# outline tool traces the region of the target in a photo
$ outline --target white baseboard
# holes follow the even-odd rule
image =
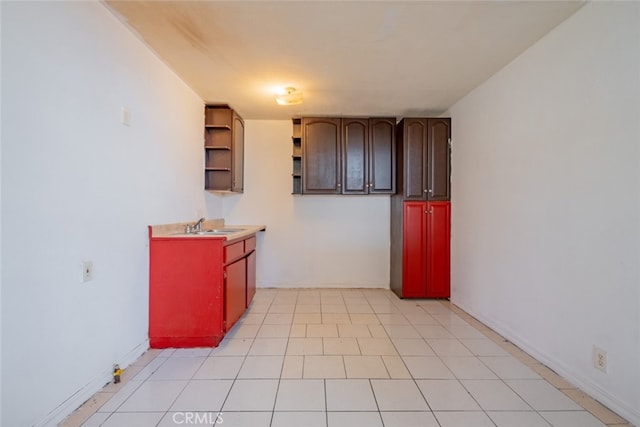
[[[555,358],[538,350],[525,339],[521,337],[507,326],[496,322],[477,313],[464,305],[456,301],[451,302],[456,305],[516,345],[524,351],[557,373],[563,378],[625,419],[633,425],[640,426],[640,409],[634,408],[623,402],[602,388],[591,380]]]
[[[105,385],[113,380],[111,367],[102,373],[96,378],[87,384],[67,399],[52,411],[43,419],[35,423],[34,426],[39,427],[54,427],[93,396],[96,393],[103,389]],[[137,346],[121,359],[118,363],[122,368],[126,368],[138,359],[142,354],[148,350],[149,346],[148,340],[146,340]]]

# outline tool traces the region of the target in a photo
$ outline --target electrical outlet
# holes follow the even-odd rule
[[[84,261],[81,263],[82,271],[82,283],[85,283],[92,280],[93,276],[93,266],[91,261]]]
[[[593,346],[592,358],[593,366],[597,369],[601,370],[603,372],[607,373],[607,355],[606,351],[598,347]]]

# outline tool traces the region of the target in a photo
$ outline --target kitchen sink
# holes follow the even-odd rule
[[[244,229],[234,228],[225,228],[221,229],[214,229],[198,231],[193,234],[204,235],[222,235],[240,232],[244,231]]]

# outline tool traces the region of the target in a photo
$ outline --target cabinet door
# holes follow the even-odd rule
[[[324,118],[303,118],[303,193],[310,194],[337,194],[341,192],[340,173],[340,143],[341,139],[340,124],[340,119]]]
[[[427,272],[426,281],[427,285],[426,290],[426,297],[433,298],[448,298],[450,295],[450,221],[451,209],[450,202],[427,202],[426,205],[426,234],[427,238],[426,265]]]
[[[342,118],[342,157],[343,161],[342,182],[342,193],[347,194],[367,194],[369,185],[368,168],[368,157],[369,149],[368,145],[369,137],[369,128],[368,119]]]
[[[418,298],[426,296],[427,270],[427,266],[425,261],[427,256],[426,202],[404,202],[404,209],[403,250],[403,282],[402,297],[416,297]]]
[[[418,118],[404,118],[403,131],[404,181],[405,198],[416,200],[425,200],[427,191],[426,182],[427,140],[427,120]]]
[[[255,294],[256,290],[256,252],[255,250],[249,254],[247,258],[247,262],[246,266],[247,270],[246,297],[246,307],[249,306]]]
[[[395,134],[396,120],[392,118],[378,118],[374,119],[369,119],[369,174],[368,185],[369,193],[391,194],[395,193],[396,176],[395,165]]]
[[[234,111],[233,118],[233,146],[232,148],[233,164],[232,192],[243,193],[244,160],[244,124],[242,119]]]
[[[225,296],[224,300],[225,310],[225,331],[228,331],[242,315],[246,307],[246,285],[247,281],[246,270],[246,258],[242,258],[237,261],[224,267],[225,282]]]
[[[427,124],[428,129],[427,148],[428,165],[427,170],[427,200],[450,200],[450,147],[451,123],[449,118],[442,118],[440,119],[428,119]]]

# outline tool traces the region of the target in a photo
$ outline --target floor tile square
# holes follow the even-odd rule
[[[455,379],[455,375],[451,372],[440,358],[433,356],[403,356],[402,358],[413,378],[418,379]]]
[[[303,374],[304,356],[285,356],[284,363],[282,371],[281,378],[302,378]]]
[[[389,337],[394,338],[404,339],[411,338],[417,339],[422,338],[417,331],[413,326],[409,325],[385,325],[384,327]]]
[[[459,339],[481,339],[486,337],[482,333],[472,326],[467,324],[453,324],[445,327],[454,336]]]
[[[325,411],[325,394],[324,381],[319,379],[318,380],[308,379],[283,379],[280,382],[277,394],[275,409],[277,411]]]
[[[348,313],[346,305],[342,304],[328,304],[322,303],[321,306],[321,311],[323,314],[326,313],[341,313],[346,314]]]
[[[103,425],[109,417],[113,415],[111,412],[97,412],[92,415],[83,423],[82,422],[82,427],[99,427]],[[70,424],[70,427],[73,426],[75,427],[76,424]]]
[[[332,313],[326,312],[328,313],[322,312],[322,324],[337,324],[339,329],[341,325],[351,325],[351,320],[349,314],[345,313]]]
[[[288,325],[292,323],[293,319],[293,312],[289,313],[268,313],[265,317],[262,323],[265,324],[283,324]]]
[[[497,427],[510,427],[514,426],[523,427],[550,427],[550,424],[545,421],[539,414],[533,411],[501,411],[493,412],[494,411],[486,413],[493,421]]]
[[[172,358],[179,357],[207,357],[211,353],[212,349],[208,347],[206,348],[177,348],[171,356]]]
[[[427,344],[431,347],[438,356],[474,356],[459,340],[455,339],[426,339]]]
[[[417,386],[413,380],[390,380],[371,380],[371,382],[378,405],[380,411],[424,411],[429,410],[426,402]]]
[[[373,314],[374,312],[370,305],[368,304],[349,304],[351,305],[347,305],[347,310],[349,314]]]
[[[326,412],[279,412],[274,412],[271,427],[327,427]]]
[[[261,325],[259,324],[245,324],[237,323],[225,334],[225,339],[240,338],[255,338],[256,335]]]
[[[152,381],[161,380],[187,380],[191,379],[203,363],[206,358],[204,357],[169,357],[148,379]]]
[[[390,339],[386,338],[357,338],[358,343],[360,347],[361,353],[364,355],[396,355],[398,354],[393,344]]]
[[[380,324],[371,324],[367,326],[371,335],[371,337],[376,338],[389,338],[385,328]]]
[[[523,400],[510,388],[502,380],[461,380],[462,385],[467,389],[482,408],[487,411],[530,411],[531,407]]]
[[[291,326],[292,325],[267,325],[263,324],[257,333],[256,338],[288,338]]]
[[[432,411],[481,411],[481,409],[466,389],[456,380],[417,380],[416,382]]]
[[[306,324],[296,324],[294,323],[291,327],[289,335],[290,339],[291,337],[298,338],[302,338],[306,337]]]
[[[494,425],[490,418],[483,412],[467,412],[452,411],[450,412],[433,412],[441,427],[494,427]]]
[[[410,325],[409,321],[408,321],[404,315],[396,313],[381,313],[377,315],[380,323],[386,326],[389,325]]]
[[[247,311],[248,312],[245,312],[244,316],[240,318],[239,323],[243,325],[254,324],[258,324],[258,325],[262,323],[266,315],[266,313],[251,313]]]
[[[375,400],[370,382],[364,379],[349,379],[347,380],[326,380],[326,398],[328,411],[377,411],[377,405]]]
[[[413,325],[439,325],[439,322],[430,315],[425,312],[421,313],[417,313],[407,314],[405,316],[409,322]]]
[[[383,427],[382,421],[379,412],[328,412],[327,415],[328,423],[328,427]]]
[[[103,405],[99,408],[98,408],[97,412],[114,412],[145,382],[142,381],[132,380],[127,383],[117,392]]]
[[[605,425],[595,417],[586,411],[542,411],[538,413],[549,422],[553,427],[605,427]]]
[[[162,412],[135,412],[131,413],[114,413],[101,425],[107,427],[121,427],[125,426],[148,427],[155,427],[165,414]]]
[[[249,339],[245,338],[225,338],[219,343],[218,347],[214,348],[210,354],[210,356],[244,356],[248,353],[253,342],[253,338]]]
[[[126,400],[117,410],[117,412],[166,412],[185,387],[188,381],[180,380],[172,381],[160,380],[158,381],[147,381],[141,384]]]
[[[355,338],[322,338],[323,342],[323,349],[325,355],[359,355],[360,353],[359,347],[357,342]]]
[[[392,341],[399,354],[402,356],[435,356],[434,352],[424,339],[420,338],[421,339],[393,338],[392,336]]]
[[[322,315],[319,313],[314,313],[296,312],[293,318],[293,324],[318,324],[322,323]]]
[[[381,356],[344,356],[344,360],[347,378],[389,378],[389,375],[383,362]]]
[[[200,411],[205,412],[216,412],[220,411],[224,402],[233,383],[233,380],[192,380],[187,384],[169,410],[174,411],[180,411],[184,412],[188,411],[195,412]]]
[[[317,313],[317,314],[321,313],[321,307],[319,303],[314,303],[316,304],[297,304],[295,310],[295,314],[302,313]]]
[[[148,379],[160,366],[166,362],[170,358],[162,357],[157,357],[152,360],[135,375],[132,379],[138,381],[143,381]]]
[[[422,338],[431,339],[452,339],[456,338],[444,327],[439,325],[416,325],[415,327],[417,331]]]
[[[266,355],[284,355],[286,351],[288,340],[288,338],[256,338],[254,341],[248,354],[249,356]]]
[[[344,364],[342,356],[304,356],[303,378],[344,378],[346,377]]]
[[[192,379],[235,379],[244,361],[245,357],[243,356],[229,356],[225,357],[207,357]]]
[[[307,337],[338,337],[338,330],[336,324],[307,324]]]
[[[534,371],[515,357],[509,356],[492,356],[490,357],[480,357],[479,359],[502,379],[541,379],[541,377]]]
[[[288,344],[286,351],[286,355],[323,355],[323,343],[322,338],[290,338]]]
[[[274,300],[274,302],[270,307],[268,313],[282,314],[289,313],[293,313],[296,306],[295,304],[291,304],[285,303],[281,304],[277,303]]]
[[[499,378],[476,357],[457,357],[447,356],[441,358],[442,360],[458,379],[497,379]]]
[[[584,409],[563,393],[544,380],[505,380],[506,384],[509,386],[532,407],[538,411],[548,411],[579,410]]]
[[[486,338],[480,339],[468,339],[464,338],[460,339],[461,343],[466,347],[476,356],[509,356],[508,352],[494,342]]]
[[[385,427],[440,427],[434,416],[431,412],[422,411],[420,412],[381,412],[381,416]]]
[[[221,414],[221,419],[222,423],[217,424],[213,427],[223,426],[242,427],[270,427],[272,416],[272,412],[236,412],[226,411]]]
[[[238,379],[260,379],[279,378],[281,373],[284,359],[284,356],[247,356],[238,374]]]
[[[371,337],[371,335],[368,326],[365,324],[338,324],[338,330],[339,336],[344,338],[351,337]]]
[[[279,381],[275,379],[267,380],[236,380],[233,385],[225,403],[222,411],[226,419],[227,411],[272,411],[274,406]],[[227,425],[236,425],[229,421]]]
[[[391,379],[412,379],[411,375],[406,366],[403,360],[400,356],[381,356],[387,370]]]
[[[359,313],[350,312],[351,323],[355,325],[359,324],[366,325],[381,324],[378,318],[375,314]]]

